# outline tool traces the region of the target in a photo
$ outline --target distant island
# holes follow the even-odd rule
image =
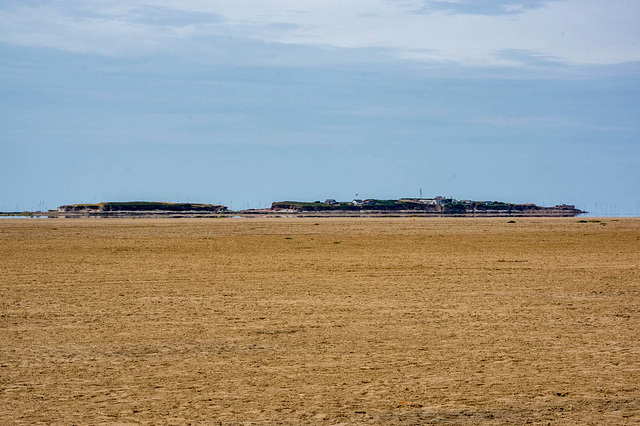
[[[122,212],[152,212],[156,211],[163,212],[198,212],[219,213],[228,211],[227,206],[209,204],[193,203],[150,202],[142,201],[129,201],[127,202],[104,202],[92,204],[77,204],[60,206],[57,210],[60,212],[81,212],[88,213],[92,212],[99,213]]]
[[[433,198],[404,198],[388,200],[372,199],[356,199],[349,201],[337,201],[333,199],[312,202],[294,201],[281,201],[272,203],[271,208],[233,211],[222,205],[195,203],[184,203],[133,201],[63,205],[54,210],[43,212],[4,212],[0,214],[4,216],[12,215],[67,218],[82,217],[224,217],[240,215],[244,217],[259,216],[377,216],[538,216],[571,217],[587,212],[577,209],[573,205],[563,204],[552,207],[545,207],[530,203],[526,204],[518,204],[495,201],[458,200],[453,198],[437,197]]]

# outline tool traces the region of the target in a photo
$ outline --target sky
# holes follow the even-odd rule
[[[462,199],[532,202],[540,205],[571,204],[598,214],[640,215],[640,24],[640,2],[633,0],[228,0],[0,0],[0,211],[51,209],[70,203],[133,200],[215,203],[235,209],[268,207],[272,201],[410,197],[442,195]]]

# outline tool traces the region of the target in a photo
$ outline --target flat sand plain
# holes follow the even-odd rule
[[[640,424],[640,219],[608,219],[580,224],[576,218],[509,218],[432,218],[304,219],[68,220],[0,220],[0,424],[94,424],[98,423],[205,424],[538,424],[615,425]]]

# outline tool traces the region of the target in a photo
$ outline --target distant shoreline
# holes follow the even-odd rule
[[[0,213],[4,216],[73,218],[84,217],[94,217],[107,218],[116,217],[180,218],[184,217],[205,218],[222,218],[239,215],[248,217],[255,216],[275,217],[286,216],[309,217],[487,217],[573,217],[586,213],[573,205],[563,204],[552,207],[538,206],[532,203],[520,204],[492,201],[460,200],[438,196],[434,198],[404,198],[387,200],[381,199],[355,199],[351,201],[337,201],[333,199],[312,202],[290,201],[273,202],[270,209],[250,209],[234,211],[223,205],[196,203],[181,203],[138,201],[126,201],[63,205],[54,210],[27,212],[10,212]]]
[[[190,218],[211,219],[221,219],[237,217],[250,218],[289,218],[293,217],[304,218],[341,218],[358,217],[362,218],[429,217],[435,218],[452,217],[569,217],[586,216],[583,214],[547,213],[532,213],[528,214],[518,213],[429,213],[410,211],[397,211],[393,212],[383,211],[372,211],[359,213],[338,211],[328,212],[295,212],[277,211],[253,212],[236,211],[219,214],[204,214],[196,212],[169,213],[160,211],[155,212],[125,211],[110,213],[91,213],[31,212],[0,212],[0,218],[15,219],[47,219],[116,218],[147,218],[170,219]],[[634,217],[632,216],[619,216],[623,217]]]
[[[61,214],[57,212],[0,212],[0,220],[49,219],[138,219],[204,219],[265,218],[275,219],[284,218],[369,218],[373,219],[394,218],[560,218],[564,217],[613,219],[618,218],[640,218],[639,214],[607,214],[583,213],[576,215],[542,214],[487,214],[441,214],[406,212],[370,212],[359,214],[347,212],[308,213],[288,212],[277,212],[271,211],[263,213],[237,211],[220,214],[203,215],[195,213],[169,214],[161,212],[123,212],[116,214]]]

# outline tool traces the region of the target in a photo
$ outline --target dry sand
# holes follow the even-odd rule
[[[603,223],[578,223],[578,219],[502,218],[305,219],[69,220],[0,220],[0,423],[42,423],[265,424],[507,424],[640,424],[640,219],[603,219]]]

